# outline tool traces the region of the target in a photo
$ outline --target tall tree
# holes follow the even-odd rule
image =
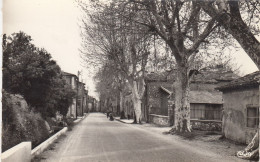
[[[216,19],[219,17],[210,17],[203,12],[197,2],[193,1],[161,1],[153,0],[149,1],[145,0],[132,0],[124,3],[124,8],[134,5],[137,10],[135,14],[140,19],[135,19],[134,21],[147,27],[155,34],[158,36],[166,43],[175,59],[176,63],[176,79],[174,83],[175,99],[175,122],[174,124],[176,131],[190,131],[190,114],[189,91],[190,70],[191,66],[190,65],[194,57],[198,52],[199,45],[210,41],[206,39],[218,26]]]
[[[55,61],[51,59],[51,56],[46,50],[35,47],[31,42],[32,40],[30,36],[22,32],[18,32],[20,33],[15,33],[8,37],[7,38],[5,34],[3,37],[3,88],[7,91],[11,93],[17,93],[22,95],[30,106],[34,108],[36,111],[41,112],[43,116],[54,116],[57,110],[61,111],[64,114],[67,110],[74,94],[68,87],[67,89],[65,82],[62,78],[60,67],[56,63]]]
[[[100,99],[101,100],[103,101],[109,98],[113,98],[118,97],[118,93],[120,97],[120,109],[124,108],[123,107],[123,100],[122,96],[123,92],[123,89],[125,85],[125,79],[120,75],[120,71],[118,71],[116,67],[113,67],[114,64],[110,64],[109,63],[102,65],[102,66],[99,70],[95,75],[94,77],[96,84],[96,91],[99,93]],[[113,94],[115,95],[110,95]]]
[[[200,53],[202,49],[209,49],[214,44],[219,46],[221,42],[225,46],[227,45],[225,41],[226,37],[231,38],[221,27],[222,24],[235,39],[242,45],[250,47],[251,57],[254,58],[259,51],[258,44],[256,40],[246,27],[245,24],[243,26],[241,19],[238,21],[237,7],[238,2],[228,1],[229,2],[221,1],[169,1],[147,0],[131,0],[122,2],[122,9],[128,10],[128,6],[136,5],[137,12],[132,14],[138,15],[139,19],[134,19],[135,22],[143,25],[149,28],[151,32],[161,37],[170,49],[172,54],[175,58],[177,71],[176,79],[174,83],[175,95],[175,129],[178,131],[190,131],[190,107],[188,97],[189,99],[189,82],[190,70],[195,66],[191,64],[195,61],[194,58]],[[231,11],[231,16],[227,16],[226,12],[223,15],[223,11],[227,11],[225,8],[221,8],[222,3],[231,5],[229,7]],[[221,12],[212,13],[211,10],[213,5],[218,5]],[[222,19],[229,20],[229,23],[225,24]],[[241,39],[247,37],[248,43]],[[233,16],[233,20],[229,18]],[[246,33],[242,31],[247,30]]]
[[[117,5],[113,2],[109,5],[105,5],[99,8],[99,11],[90,13],[83,4],[83,10],[88,13],[88,15],[92,24],[86,21],[84,23],[84,31],[86,35],[82,37],[86,40],[83,43],[83,47],[84,51],[82,52],[89,64],[92,60],[93,62],[103,64],[104,62],[108,62],[114,65],[119,72],[119,75],[126,79],[131,90],[132,94],[132,100],[133,100],[137,123],[141,122],[141,100],[143,96],[145,89],[144,80],[145,66],[146,66],[149,53],[149,37],[147,28],[128,20],[123,18]],[[130,12],[127,13],[131,14]]]

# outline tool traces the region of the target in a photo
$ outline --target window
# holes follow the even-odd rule
[[[259,111],[258,107],[256,107],[248,106],[247,109],[247,127],[253,128],[257,128],[259,124]]]

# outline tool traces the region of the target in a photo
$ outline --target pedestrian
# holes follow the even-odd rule
[[[112,112],[109,114],[110,119],[108,120],[113,121],[114,120]]]
[[[110,111],[107,111],[107,119],[109,117]]]

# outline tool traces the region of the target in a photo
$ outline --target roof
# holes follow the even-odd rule
[[[238,76],[231,71],[226,71],[223,69],[207,69],[199,71],[199,74],[193,76],[195,77],[192,78],[192,82],[203,82],[212,83],[216,83],[220,81],[231,81],[238,78]]]
[[[238,78],[238,75],[237,75],[233,72],[223,67],[210,67],[202,69],[195,75],[194,74],[191,80],[193,82],[213,83],[214,84],[220,82],[229,82],[233,80]],[[176,69],[171,69],[173,70],[167,70],[163,72],[153,72],[146,74],[146,80],[149,81],[174,81],[176,76]]]
[[[76,76],[74,77],[79,78],[74,74],[73,74],[66,72],[62,71],[62,75],[65,76]]]
[[[189,97],[190,103],[197,103],[214,104],[223,104],[222,93],[223,92],[213,91],[190,91]],[[160,88],[164,91],[168,93],[169,95],[173,95],[173,92],[168,88],[166,88],[162,86]]]
[[[215,88],[222,91],[226,90],[239,88],[250,87],[258,86],[259,84],[260,75],[260,71],[256,71],[256,72],[249,74],[234,80],[229,83],[222,86]]]
[[[214,91],[208,92],[210,91],[190,91],[190,103],[198,103],[215,104],[223,104],[222,93],[220,92]]]
[[[160,86],[160,88],[164,91],[169,94],[168,98],[172,97],[170,96],[174,94],[173,93],[171,90],[173,88],[169,87]]]
[[[149,81],[167,81],[167,75],[166,77],[165,72],[159,72],[161,73],[154,72],[153,72],[146,74],[146,75],[145,79]]]
[[[168,89],[162,86],[160,88],[164,91],[168,93],[170,96],[173,92],[169,90],[169,87]]]

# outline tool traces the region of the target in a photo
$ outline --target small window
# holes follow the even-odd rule
[[[247,107],[247,127],[253,128],[257,128],[259,124],[259,111],[258,107]]]

